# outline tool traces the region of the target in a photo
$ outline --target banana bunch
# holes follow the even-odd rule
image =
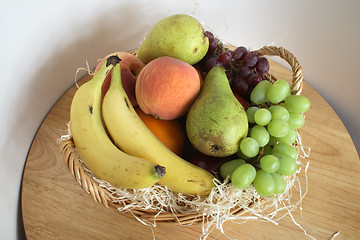
[[[70,115],[70,126],[74,142],[79,155],[89,169],[98,177],[111,183],[112,185],[125,188],[136,189],[148,187],[159,181],[165,174],[165,168],[155,163],[153,163],[140,157],[136,157],[123,152],[115,146],[108,136],[102,121],[101,104],[101,87],[106,77],[110,71],[114,67],[115,72],[120,73],[120,59],[116,56],[111,56],[103,63],[99,72],[88,82],[82,85],[77,91],[72,101]]]
[[[72,102],[70,114],[70,126],[74,142],[79,155],[89,169],[98,177],[109,182],[115,186],[132,189],[144,188],[158,183],[175,192],[187,195],[208,195],[214,186],[213,180],[214,176],[209,172],[182,159],[166,147],[147,127],[139,117],[133,107],[122,85],[121,78],[120,59],[116,56],[111,56],[104,61],[100,70],[90,81],[82,85],[77,91]],[[111,70],[111,82],[110,87],[102,102],[101,93],[101,87],[106,77]]]
[[[175,192],[187,195],[208,195],[214,186],[213,180],[214,176],[209,172],[197,166],[192,164],[178,156],[161,143],[142,121],[137,114],[130,102],[122,86],[120,69],[117,64],[111,73],[111,84],[103,100],[102,109],[103,119],[111,137],[119,148],[131,155],[146,159],[154,163],[166,167],[166,174],[160,179],[158,183],[164,185],[169,189]],[[132,168],[137,168],[137,166],[132,166]]]

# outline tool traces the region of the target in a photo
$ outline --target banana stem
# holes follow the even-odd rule
[[[117,64],[122,60],[116,55],[112,56],[111,56],[106,59],[106,64],[103,64],[98,72],[94,76],[91,80],[92,84],[98,84],[102,85],[105,79],[108,74],[116,64]],[[111,65],[113,66],[110,66]]]
[[[121,83],[122,85],[121,74],[121,69],[119,61],[114,67],[111,73],[111,79],[110,88],[113,89],[118,89],[122,90],[124,88],[120,87],[119,87]]]
[[[110,65],[110,64],[114,66],[122,60],[116,55],[114,55],[107,58],[107,60],[106,67]]]
[[[161,178],[165,175],[166,171],[166,168],[162,166],[158,165],[155,166],[156,177],[160,179]]]

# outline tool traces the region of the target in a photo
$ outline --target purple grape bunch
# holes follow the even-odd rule
[[[250,51],[244,46],[237,47],[236,49],[232,50],[224,46],[222,42],[213,35],[210,31],[206,31],[206,34],[209,39],[209,49],[205,57],[199,63],[201,70],[206,73],[214,66],[219,65],[224,68],[233,92],[248,100],[252,90],[259,82],[265,79],[264,76],[269,72],[269,61],[264,57],[260,57],[256,51]]]

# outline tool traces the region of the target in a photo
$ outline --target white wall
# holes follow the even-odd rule
[[[1,83],[0,106],[2,113],[0,119],[0,184],[0,239],[14,239],[23,237],[22,229],[17,227],[20,184],[25,160],[32,140],[40,124],[53,105],[74,82],[75,71],[79,67],[86,67],[86,60],[93,68],[97,59],[113,51],[122,50],[127,51],[138,47],[145,33],[160,19],[174,13],[185,13],[194,15],[224,40],[235,45],[244,45],[253,49],[268,45],[282,46],[293,52],[303,66],[305,78],[333,107],[345,124],[359,152],[360,133],[359,80],[360,29],[358,25],[360,21],[360,1],[354,0],[340,1],[314,1],[310,0],[300,1],[228,1],[224,0],[142,1],[135,0],[123,1],[66,0],[56,1],[34,0],[1,0],[0,5],[0,79]],[[86,73],[81,72],[78,79]]]

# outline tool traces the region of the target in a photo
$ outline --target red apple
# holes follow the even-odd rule
[[[136,84],[135,93],[136,91],[136,97],[139,107],[147,114],[154,115],[164,120],[170,120],[178,118],[186,114],[194,100],[196,99],[200,91],[200,81],[198,73],[193,66],[185,62],[175,58],[164,56],[155,59],[148,63],[139,74]]]
[[[105,59],[112,55],[116,55],[122,60],[120,64],[121,68],[121,78],[123,87],[129,98],[129,99],[134,107],[138,105],[136,100],[135,91],[135,85],[137,80],[137,76],[138,76],[145,65],[135,56],[129,53],[125,52],[115,52],[110,54],[102,59],[98,64],[95,69],[94,73],[98,72],[101,66]],[[110,85],[111,79],[111,74],[109,73],[103,84],[102,89],[102,96],[104,96],[108,89]]]

